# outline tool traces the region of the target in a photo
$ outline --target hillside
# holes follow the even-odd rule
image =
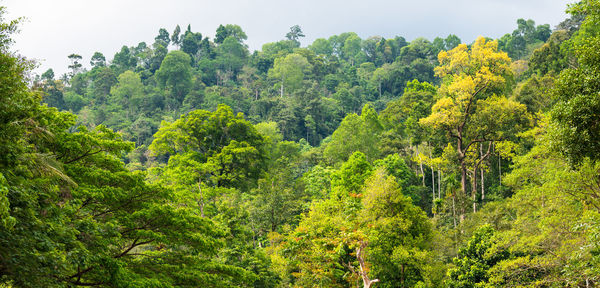
[[[50,69],[41,75],[28,76],[35,64],[11,51],[12,37],[20,22],[0,20],[0,167],[0,287],[544,287],[595,287],[600,281],[600,92],[600,1],[585,0],[568,8],[570,16],[555,28],[518,18],[515,29],[498,39],[480,38],[465,44],[454,34],[432,40],[373,37],[362,39],[353,31],[319,39],[301,48],[302,28],[296,25],[280,41],[264,44],[260,50],[249,52],[243,27],[232,24],[218,26],[214,40],[179,24],[172,32],[161,27],[153,42],[124,47],[110,59],[96,51],[87,70],[80,54],[70,54],[69,73],[58,76]]]

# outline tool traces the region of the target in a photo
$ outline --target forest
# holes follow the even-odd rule
[[[14,51],[12,45],[22,19],[6,20],[7,6],[0,9],[0,287],[420,287],[600,287],[600,0],[584,0],[566,7],[569,17],[555,27],[518,18],[514,30],[497,39],[481,37],[468,44],[455,35],[431,40],[375,37],[361,38],[353,31],[318,39],[302,48],[302,27],[293,25],[280,41],[264,44],[260,50],[250,51],[242,26],[221,24],[212,40],[187,25],[159,29],[153,43],[124,46],[110,59],[98,51],[88,60],[72,52],[67,73],[57,76],[51,68],[38,76],[32,72],[37,63]]]

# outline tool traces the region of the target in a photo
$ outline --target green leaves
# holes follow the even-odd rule
[[[218,109],[213,113],[203,110],[194,110],[172,123],[163,122],[162,126],[156,134],[155,139],[149,148],[157,155],[174,154],[186,155],[186,161],[180,161],[180,156],[170,159],[166,169],[186,169],[192,175],[186,179],[195,179],[190,184],[199,181],[209,181],[219,187],[235,187],[247,190],[250,184],[256,181],[265,167],[265,141],[252,124],[245,120],[241,114],[234,115],[230,107],[220,105]],[[174,175],[175,179],[180,176]]]
[[[556,81],[556,85],[553,94],[558,101],[552,110],[552,117],[556,126],[556,140],[555,147],[566,156],[571,164],[576,165],[582,163],[585,158],[595,161],[600,159],[597,152],[600,148],[600,78],[598,74],[600,67],[600,36],[585,38],[574,45],[579,64],[578,68],[564,70]],[[590,25],[590,20],[583,25]]]
[[[156,72],[156,77],[161,86],[169,89],[171,94],[175,99],[179,105],[183,102],[184,98],[188,93],[192,83],[191,68],[191,59],[189,55],[181,51],[171,51],[166,55],[161,64],[160,67]]]
[[[379,120],[379,116],[372,106],[367,104],[363,108],[361,115],[359,116],[353,113],[346,116],[338,128],[334,132],[331,137],[331,141],[325,147],[324,155],[330,163],[338,163],[347,159],[355,152],[361,152],[370,160],[376,159],[380,152],[378,146],[381,133],[383,128]]]
[[[509,252],[504,250],[498,251],[493,248],[496,242],[494,236],[495,231],[490,225],[484,225],[477,229],[465,247],[460,248],[458,256],[452,260],[457,267],[447,271],[450,278],[446,284],[450,287],[464,288],[475,287],[484,287],[490,276],[489,269],[497,263],[509,257]]]

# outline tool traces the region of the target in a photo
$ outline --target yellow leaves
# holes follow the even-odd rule
[[[495,151],[499,153],[502,157],[511,159],[516,156],[516,152],[515,152],[518,147],[518,146],[515,142],[509,141],[505,141],[503,142],[499,142],[495,144]]]
[[[451,129],[459,124],[461,114],[460,112],[461,108],[457,104],[455,99],[448,97],[444,97],[437,101],[432,108],[432,112],[430,116],[420,119],[419,124],[436,129]]]
[[[439,157],[430,157],[423,153],[420,153],[412,158],[413,161],[417,163],[425,164],[437,170],[447,171],[451,170],[450,165],[455,161],[456,155],[456,149],[449,143],[444,149],[442,153]]]
[[[484,37],[479,37],[470,48],[464,43],[449,51],[443,51],[437,56],[441,65],[434,69],[437,76],[447,78],[439,91],[443,96],[432,108],[432,115],[420,120],[420,124],[438,130],[445,130],[455,135],[464,127],[471,114],[478,113],[477,102],[481,99],[487,98],[493,89],[501,87],[505,84],[505,76],[511,73],[510,65],[511,61],[507,54],[498,50],[496,41],[486,41]],[[503,111],[496,112],[521,112],[521,108],[514,105],[510,107],[501,107]],[[485,120],[494,119],[489,117]]]
[[[462,44],[449,51],[443,51],[438,54],[438,59],[441,65],[434,69],[436,76],[442,77],[442,78],[450,74],[454,74],[460,72],[465,65],[469,60],[468,49],[466,44]]]
[[[449,51],[443,51],[437,56],[441,65],[435,68],[436,76],[442,77],[451,77],[452,79],[446,92],[451,95],[475,95],[478,89],[482,89],[486,87],[504,85],[504,76],[511,73],[510,66],[511,61],[507,54],[503,52],[498,52],[496,41],[486,41],[484,37],[479,37],[475,42],[470,49],[464,43]]]

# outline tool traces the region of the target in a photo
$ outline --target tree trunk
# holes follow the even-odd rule
[[[201,217],[204,217],[204,202],[203,195],[201,187],[201,179],[199,179],[198,184],[198,188],[200,197],[199,202],[200,207]]]
[[[280,98],[283,98],[284,88],[283,84],[282,82],[280,89]]]
[[[438,169],[438,199],[441,199],[441,177],[442,179],[441,172],[442,174],[441,170]]]
[[[401,266],[401,281],[400,286],[404,288],[405,286],[405,266],[403,263]]]
[[[480,166],[481,187],[481,199],[482,201],[485,200],[484,174],[484,171],[483,166]],[[483,162],[483,147],[482,149],[483,144],[481,142],[479,146],[480,150],[480,161]],[[488,144],[491,145],[491,144],[492,143]]]
[[[436,198],[434,197],[436,196],[435,193],[435,173],[433,167],[431,167],[432,179],[432,204],[434,203]]]
[[[422,179],[422,185],[425,186],[425,178],[423,166],[421,157],[419,152],[418,145],[416,147],[416,152],[419,159],[419,163]]]
[[[280,98],[283,98],[284,88],[284,81],[285,79],[283,75],[282,76],[282,80],[280,90]]]
[[[456,193],[454,191],[452,194],[452,207],[453,219],[454,229],[458,228],[457,227],[456,215],[455,200],[456,196],[455,198]]]
[[[359,262],[359,266],[360,270],[359,273],[363,281],[363,287],[366,288],[370,288],[374,283],[379,282],[379,279],[375,279],[371,280],[368,275],[366,271],[366,267],[364,259],[364,248],[366,248],[366,242],[361,241],[356,253],[357,257],[357,259]]]
[[[465,162],[464,164],[464,159],[460,159],[461,171],[461,196],[463,197],[460,204],[466,199],[466,195],[467,177],[467,170]],[[460,220],[461,224],[464,219],[465,213],[465,206],[467,205],[460,205]]]
[[[467,167],[465,161],[465,156],[466,158],[465,152],[463,146],[462,129],[459,129],[457,137],[457,149],[458,159],[460,164],[461,176],[461,202],[468,197],[466,195],[467,177]],[[460,223],[462,223],[464,219],[465,215],[465,203],[458,203],[462,205],[460,205]]]
[[[501,172],[501,156],[499,151],[498,156],[498,165],[499,173],[498,171],[499,175],[499,186],[501,189],[501,186],[502,182],[501,184],[502,179]]]
[[[471,194],[473,205],[473,213],[477,212],[476,211],[476,201],[477,183],[477,166],[474,166],[472,172],[473,173],[471,181]]]

